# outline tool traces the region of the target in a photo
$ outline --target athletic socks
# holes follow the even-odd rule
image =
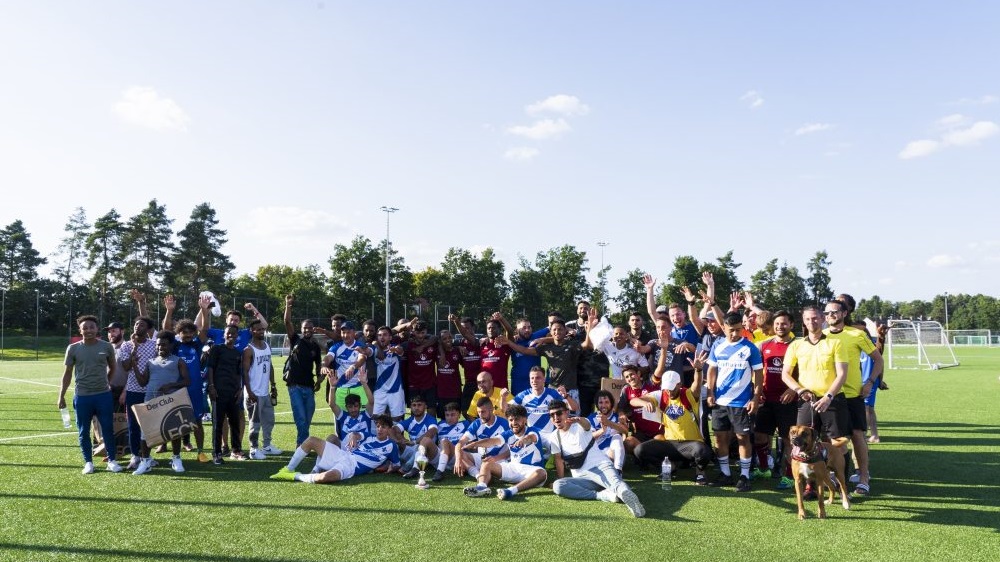
[[[294,471],[295,469],[309,453],[300,446],[299,445],[294,452],[287,466],[288,470]]]
[[[439,455],[438,463],[436,467],[438,471],[444,472],[447,466],[449,460],[449,456],[442,451]]]
[[[729,459],[728,455],[726,456],[718,456],[719,465],[719,469],[721,473],[725,476],[731,476],[731,472],[729,464]]]
[[[758,462],[758,466],[760,470],[766,470],[770,468],[769,462],[770,460],[770,447],[769,443],[763,443],[765,444],[755,445],[754,450],[756,454]]]
[[[315,479],[316,475],[314,474],[309,474],[295,473],[294,479],[297,481],[303,482],[311,484],[315,483]]]
[[[516,495],[519,491],[518,485],[514,485],[507,488],[507,489],[511,494],[512,495]]]
[[[741,476],[745,477],[749,479],[750,477],[750,469],[752,462],[752,458],[740,458],[739,463]]]

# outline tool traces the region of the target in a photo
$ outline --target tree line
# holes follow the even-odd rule
[[[164,206],[153,199],[135,216],[124,218],[113,208],[90,223],[81,207],[68,218],[59,246],[47,257],[35,249],[21,220],[17,220],[0,230],[0,286],[3,290],[3,321],[6,330],[33,332],[36,325],[47,334],[73,333],[72,320],[81,313],[96,313],[103,324],[115,320],[130,322],[136,312],[127,292],[134,287],[150,295],[151,311],[155,311],[161,296],[172,292],[179,300],[178,317],[195,315],[197,293],[206,289],[215,291],[225,309],[253,301],[272,324],[280,325],[284,294],[296,293],[296,320],[310,318],[322,321],[336,311],[356,320],[372,318],[383,323],[386,243],[359,235],[346,244],[337,244],[324,267],[314,264],[299,268],[278,264],[261,266],[255,274],[233,275],[235,266],[223,249],[228,240],[210,203],[195,206],[183,228],[177,229]],[[439,265],[413,272],[396,250],[388,248],[392,318],[419,316],[429,320],[453,313],[482,320],[498,309],[541,326],[550,310],[573,317],[577,300],[587,299],[601,310],[616,309],[610,319],[623,324],[630,310],[645,314],[646,306],[641,267],[633,268],[617,281],[620,289],[614,296],[608,290],[609,265],[598,271],[594,284],[586,280],[590,269],[588,253],[568,244],[539,251],[531,258],[520,255],[517,267],[509,273],[491,247],[477,253],[458,247],[450,248]],[[702,271],[712,271],[719,296],[748,289],[762,308],[797,311],[807,304],[820,304],[833,296],[829,268],[832,262],[822,249],[806,262],[803,270],[775,257],[745,282],[739,278],[733,252],[703,263],[691,255],[676,256],[671,272],[660,282],[657,298],[662,303],[683,302],[682,286],[697,290]],[[951,329],[1000,329],[1000,302],[990,295],[948,295],[948,324]],[[945,322],[945,296],[939,295],[928,301],[891,302],[876,296],[859,299],[858,317],[932,319]],[[41,278],[39,268],[51,262],[51,275]]]

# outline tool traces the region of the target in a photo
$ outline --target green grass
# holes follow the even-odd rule
[[[878,408],[882,443],[872,447],[873,496],[856,501],[850,513],[834,503],[826,520],[797,521],[793,493],[775,491],[759,483],[751,494],[695,487],[685,471],[670,493],[661,492],[653,476],[626,469],[626,477],[649,509],[647,519],[632,519],[623,505],[557,499],[548,489],[532,490],[512,502],[462,497],[463,483],[452,477],[423,493],[395,476],[367,475],[335,486],[268,481],[286,459],[202,466],[185,452],[186,474],[176,475],[162,465],[144,478],[103,472],[83,477],[75,433],[63,431],[55,405],[60,362],[0,362],[0,560],[349,560],[399,560],[457,557],[461,559],[629,560],[788,559],[863,560],[993,560],[1000,551],[1000,423],[996,401],[1000,385],[1000,349],[959,348],[962,367],[938,371],[896,371],[886,377],[892,389],[879,395]],[[285,396],[281,397],[275,443],[288,450],[295,433]],[[327,410],[317,413],[314,435],[333,430]]]

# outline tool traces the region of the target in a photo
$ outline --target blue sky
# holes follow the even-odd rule
[[[994,227],[1000,162],[999,6],[993,3],[609,2],[1,2],[0,11],[0,183],[9,200],[0,210],[0,225],[22,218],[42,254],[54,252],[68,216],[82,205],[91,221],[113,207],[128,218],[155,196],[182,229],[194,205],[208,200],[229,232],[228,251],[242,274],[269,263],[325,265],[334,245],[361,233],[378,242],[385,236],[384,204],[400,208],[391,218],[392,240],[414,271],[438,264],[449,247],[494,248],[512,270],[519,256],[567,243],[589,252],[596,273],[602,240],[613,280],[636,266],[664,279],[677,255],[690,254],[705,262],[733,249],[744,281],[774,256],[802,269],[817,249],[830,252],[834,290],[898,300],[927,299],[944,291],[994,294],[1000,272],[1000,236]]]

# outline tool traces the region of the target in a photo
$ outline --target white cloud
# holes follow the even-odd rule
[[[121,99],[114,104],[113,108],[116,115],[127,123],[158,131],[177,131],[186,132],[191,119],[183,109],[173,100],[162,95],[152,88],[139,86],[132,86],[123,92]]]
[[[507,128],[508,133],[536,140],[544,140],[557,137],[564,133],[573,130],[565,119],[547,119],[539,120],[528,126],[520,125]]]
[[[944,117],[938,120],[937,123],[941,128],[949,129],[964,124],[966,120],[965,116],[961,114],[953,114]]]
[[[951,131],[942,137],[945,144],[956,146],[973,146],[988,138],[993,136],[1000,132],[1000,128],[996,123],[989,121],[980,121],[965,129]]]
[[[752,109],[757,109],[764,104],[764,100],[759,93],[755,90],[749,90],[742,96],[739,99],[748,103],[749,107]]]
[[[1000,97],[993,95],[984,95],[978,98],[962,98],[953,104],[962,105],[986,105],[1000,102]]]
[[[953,146],[958,147],[975,146],[1000,132],[1000,126],[991,121],[978,121],[967,127],[961,128],[967,121],[966,117],[960,114],[952,114],[939,119],[935,124],[940,128],[946,130],[941,135],[940,140],[925,139],[909,142],[897,156],[901,159],[910,159],[926,156],[947,147]]]
[[[881,285],[886,286],[895,284],[894,283],[894,279],[890,277],[886,277],[888,278],[881,278],[878,280],[878,284]]]
[[[924,140],[913,141],[909,142],[899,154],[898,157],[901,159],[911,159],[926,156],[940,149],[942,144],[936,140],[923,139]]]
[[[897,260],[894,264],[894,265],[897,271],[898,270],[904,269],[909,267],[910,265],[909,263],[903,260]]]
[[[927,266],[933,268],[946,268],[959,266],[965,263],[964,257],[957,255],[939,254],[931,257],[926,263]]]
[[[539,150],[535,148],[522,146],[520,147],[513,147],[506,150],[503,157],[508,160],[514,161],[525,162],[532,160],[540,154]]]
[[[578,97],[565,94],[559,94],[548,97],[544,100],[536,102],[525,107],[527,114],[533,116],[543,113],[555,113],[567,116],[580,116],[587,115],[590,111],[590,107],[582,102]]]
[[[807,123],[796,129],[794,133],[796,136],[800,136],[831,129],[834,125],[827,123]]]

